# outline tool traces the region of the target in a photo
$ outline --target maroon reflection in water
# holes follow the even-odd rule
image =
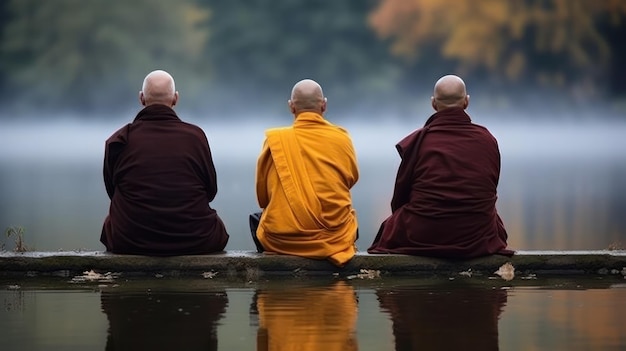
[[[222,317],[229,302],[225,291],[195,293],[165,292],[147,292],[137,293],[104,291],[101,295],[101,306],[109,321],[109,327],[106,350],[218,350],[217,333],[217,323]]]
[[[393,325],[393,332],[395,340],[395,350],[498,350],[498,320],[507,300],[507,291],[500,288],[463,286],[446,286],[416,287],[404,286],[377,290],[377,296],[382,310],[390,315]]]

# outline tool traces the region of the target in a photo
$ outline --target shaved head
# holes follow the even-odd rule
[[[293,113],[296,114],[301,111],[313,111],[323,113],[326,108],[326,99],[323,94],[321,86],[316,82],[310,79],[304,79],[295,84],[292,90],[291,97],[289,101],[289,106]]]
[[[469,102],[469,95],[467,95],[465,83],[461,78],[455,75],[446,75],[438,80],[435,85],[433,95],[431,99],[433,107],[437,111],[442,109],[456,107],[466,109]]]
[[[145,77],[140,94],[140,100],[143,106],[147,106],[155,104],[163,104],[172,107],[176,104],[178,97],[178,93],[175,89],[175,83],[173,77],[165,71],[161,70],[154,70]]]

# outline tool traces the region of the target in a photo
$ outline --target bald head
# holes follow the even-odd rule
[[[431,99],[433,108],[437,111],[448,108],[456,107],[466,109],[469,102],[469,95],[467,95],[465,83],[461,78],[455,75],[446,75],[438,80],[435,85],[433,95]]]
[[[289,102],[289,106],[292,112],[296,115],[300,112],[307,111],[312,111],[322,113],[326,110],[326,99],[323,94],[321,86],[316,82],[310,79],[306,79],[300,81],[294,85]]]
[[[162,104],[171,107],[175,105],[178,99],[178,93],[175,89],[175,85],[174,80],[170,74],[161,70],[155,70],[146,76],[143,82],[142,89],[140,92],[140,100],[143,106],[147,106],[155,104]]]

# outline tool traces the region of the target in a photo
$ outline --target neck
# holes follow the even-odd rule
[[[321,111],[313,109],[303,109],[295,112],[294,115],[296,117],[301,114],[304,113],[315,113],[320,115],[324,115],[323,114]]]
[[[166,106],[170,108],[171,108],[174,106],[170,104],[172,103],[160,102],[156,101],[154,102],[146,103],[144,107],[147,107],[157,105],[161,105]]]

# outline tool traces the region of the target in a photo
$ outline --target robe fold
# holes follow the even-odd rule
[[[335,265],[342,266],[353,257],[356,252],[355,244],[357,228],[356,213],[352,206],[350,190],[359,178],[356,156],[351,139],[347,131],[326,121],[321,115],[311,112],[305,112],[298,115],[292,127],[277,128],[266,131],[266,139],[257,163],[256,184],[257,199],[263,211],[256,234],[265,250],[278,253],[318,259],[328,259]]]
[[[151,105],[141,110],[133,121],[117,131],[106,141],[103,171],[105,187],[111,201],[109,213],[105,220],[100,240],[111,253],[165,256],[191,254],[203,254],[222,251],[229,238],[224,225],[214,209],[208,204],[215,198],[217,191],[216,173],[207,139],[203,131],[197,126],[181,121],[172,109],[163,105]]]
[[[507,250],[507,233],[496,209],[497,189],[500,172],[500,153],[496,139],[486,128],[472,123],[470,117],[460,107],[439,111],[430,117],[424,127],[412,133],[399,142],[396,146],[401,158],[391,203],[392,215],[383,222],[368,253],[391,253],[458,258],[469,258],[499,253],[511,255],[513,251]]]

